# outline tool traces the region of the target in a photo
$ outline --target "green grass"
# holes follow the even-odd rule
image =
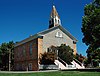
[[[72,71],[57,71],[55,72],[43,72],[29,73],[0,73],[0,76],[100,76],[100,72],[86,72]]]

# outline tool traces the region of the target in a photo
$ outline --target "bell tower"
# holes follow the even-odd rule
[[[61,25],[61,21],[57,11],[54,5],[53,4],[52,10],[50,15],[49,24],[49,28],[50,28]]]

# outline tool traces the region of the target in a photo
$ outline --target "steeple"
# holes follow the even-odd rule
[[[54,5],[53,4],[52,10],[50,16],[49,24],[49,28],[50,28],[61,25],[61,21],[57,11]]]

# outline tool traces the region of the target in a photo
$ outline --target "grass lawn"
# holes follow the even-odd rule
[[[86,72],[72,71],[57,71],[55,72],[43,72],[29,73],[0,73],[0,76],[100,76],[100,72]]]

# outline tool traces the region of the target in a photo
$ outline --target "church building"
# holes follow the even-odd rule
[[[60,46],[61,44],[65,44],[70,46],[74,51],[73,54],[74,52],[74,56],[77,52],[77,46],[76,48],[77,39],[69,32],[63,27],[61,23],[60,16],[59,16],[57,11],[54,5],[53,4],[52,10],[50,16],[49,22],[49,26],[48,29],[45,30],[29,37],[15,44],[14,55],[14,66],[15,70],[29,70],[36,71],[40,69],[39,67],[40,63],[39,65],[39,59],[40,55],[44,53],[44,52],[48,52],[48,48],[50,48],[52,46]]]

